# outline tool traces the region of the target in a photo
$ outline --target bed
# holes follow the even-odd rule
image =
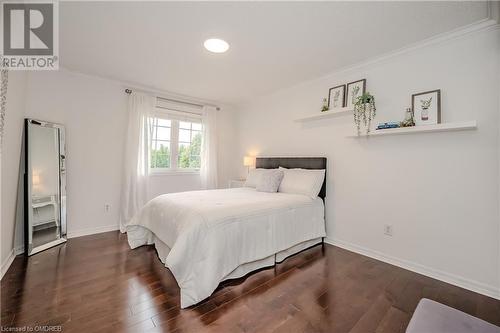
[[[260,192],[252,188],[235,188],[229,189],[183,192],[162,195],[148,202],[126,226],[129,244],[132,249],[144,245],[154,244],[160,259],[172,272],[181,290],[181,308],[189,307],[209,297],[222,281],[241,277],[255,270],[273,265],[294,254],[321,242],[325,234],[324,205],[323,201],[326,195],[326,183],[324,179],[318,197],[314,198],[300,194]],[[326,158],[319,157],[299,158],[273,158],[256,158],[256,168],[272,169],[279,168],[326,169]]]

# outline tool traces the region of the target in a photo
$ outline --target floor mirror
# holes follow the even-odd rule
[[[66,187],[65,132],[64,126],[58,124],[32,119],[25,119],[24,142],[24,164],[24,185],[25,255],[31,255],[60,244],[66,242]]]

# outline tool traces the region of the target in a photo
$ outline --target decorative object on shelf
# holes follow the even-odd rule
[[[376,114],[375,97],[368,92],[366,92],[359,96],[356,101],[354,105],[354,121],[357,127],[357,131],[358,137],[360,134],[361,121],[365,125],[366,129],[366,134],[369,135],[370,131],[371,124],[371,120],[375,118]]]
[[[328,102],[326,98],[323,98],[323,103],[322,107],[321,112],[325,112],[329,110]]]
[[[347,90],[345,106],[348,107],[353,107],[359,97],[365,94],[366,88],[366,79],[362,79],[362,80],[355,81],[347,84]]]
[[[400,124],[401,127],[410,127],[415,126],[414,115],[413,109],[411,108],[407,108],[405,113],[405,117],[403,121]]]
[[[412,95],[412,109],[414,113],[414,120],[416,126],[423,125],[429,125],[441,123],[441,111],[440,90],[433,90]]]
[[[459,122],[449,123],[443,123],[431,125],[422,126],[404,127],[389,129],[381,130],[376,131],[369,135],[370,136],[378,137],[376,136],[397,135],[404,135],[425,133],[440,132],[460,131],[473,130],[477,129],[477,123],[474,119],[470,121]],[[354,138],[367,137],[368,135],[364,134],[360,135],[348,135],[347,138]]]
[[[376,129],[378,130],[394,128],[398,128],[400,127],[400,123],[396,122],[386,122],[384,123],[379,123]]]
[[[328,106],[331,109],[339,109],[345,106],[345,97],[346,85],[344,84],[329,89]]]

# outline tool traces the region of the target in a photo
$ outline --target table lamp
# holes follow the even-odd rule
[[[247,175],[248,175],[250,167],[255,165],[255,157],[248,156],[244,156],[243,163],[243,165],[247,167]]]

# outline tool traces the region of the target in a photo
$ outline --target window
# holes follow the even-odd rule
[[[163,169],[171,167],[171,139],[172,121],[167,119],[153,118],[152,121],[152,138],[151,149],[150,168],[157,169],[161,168]]]
[[[151,123],[151,138],[152,136],[150,151],[150,168],[153,173],[184,171],[198,171],[201,165],[201,152],[202,130],[201,120],[178,120],[171,116],[162,114],[150,119]]]
[[[187,122],[179,121],[178,159],[178,163],[177,161],[178,168],[199,169],[201,160],[200,153],[201,155],[201,141],[202,137],[201,130],[201,123]]]

